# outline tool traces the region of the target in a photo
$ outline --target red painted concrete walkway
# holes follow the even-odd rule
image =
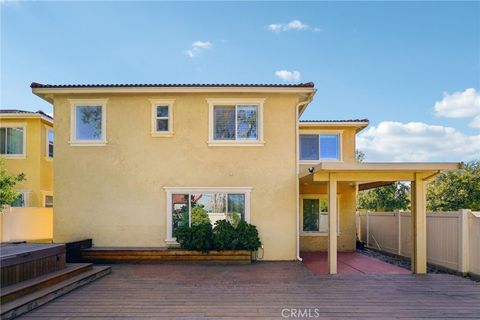
[[[339,275],[340,274],[411,274],[410,270],[405,269],[385,262],[374,258],[369,257],[357,252],[338,252],[337,265]],[[312,271],[318,274],[328,274],[327,253],[325,252],[302,252],[301,255],[304,264]]]

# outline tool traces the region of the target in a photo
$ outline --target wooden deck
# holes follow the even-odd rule
[[[285,315],[290,314],[292,309],[309,310],[313,316],[316,310],[322,318],[381,319],[404,318],[428,318],[432,319],[453,318],[479,319],[480,315],[480,283],[456,276],[443,274],[415,275],[340,275],[332,276],[315,274],[299,262],[260,262],[247,265],[196,265],[172,263],[164,264],[120,264],[112,266],[112,274],[61,297],[25,315],[20,319],[111,318],[198,318],[263,318],[282,319],[282,309]]]

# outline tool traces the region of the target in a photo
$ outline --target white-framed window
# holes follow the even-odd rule
[[[300,132],[299,141],[300,146],[299,151],[300,161],[307,162],[330,161],[341,161],[342,159],[341,145],[342,135],[340,132],[311,133],[310,133]]]
[[[70,99],[71,107],[71,133],[70,144],[77,146],[102,146],[107,144],[106,136],[106,109],[107,99]]]
[[[26,158],[26,123],[2,123],[0,130],[0,154],[7,158]]]
[[[29,205],[29,191],[20,191],[22,190],[18,191],[19,194],[17,198],[14,202],[11,203],[11,207],[28,207]]]
[[[54,133],[53,128],[47,127],[46,125],[46,158],[49,159],[53,159],[54,153]]]
[[[328,195],[310,194],[306,195],[300,195],[301,230],[301,234],[305,236],[311,235],[316,236],[328,236],[328,221],[329,210],[328,205]],[[339,198],[337,195],[337,234],[340,234],[340,217]]]
[[[224,219],[234,223],[240,220],[250,222],[250,198],[251,188],[247,187],[223,188],[213,188],[209,187],[201,188],[179,187],[165,187],[166,195],[167,229],[167,243],[176,243],[176,239],[173,235],[175,230],[178,226],[189,226],[201,222],[210,222],[213,226],[216,221]]]
[[[51,208],[53,207],[53,203],[54,199],[53,192],[49,191],[42,191],[43,197],[43,207]]]
[[[150,99],[152,107],[152,126],[151,130],[152,136],[161,137],[167,137],[173,135],[173,105],[175,100],[171,99]]]
[[[260,146],[264,145],[263,134],[263,106],[265,99],[207,99],[209,106],[209,139],[208,144],[214,146]]]

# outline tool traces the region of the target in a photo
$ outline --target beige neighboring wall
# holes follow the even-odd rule
[[[25,173],[25,180],[17,183],[15,189],[21,191],[27,191],[29,194],[28,206],[33,207],[43,207],[43,196],[45,192],[53,193],[53,169],[52,160],[47,160],[46,145],[46,134],[47,128],[53,129],[52,123],[39,117],[33,117],[29,114],[26,116],[19,114],[14,117],[7,117],[0,115],[0,126],[19,125],[25,126],[26,131],[25,152],[25,157],[10,157],[3,155],[7,170],[14,174]]]
[[[54,171],[55,189],[54,242],[63,242],[92,238],[95,246],[166,246],[166,194],[163,187],[252,187],[251,200],[250,222],[257,226],[264,249],[264,259],[269,260],[294,260],[296,256],[296,182],[296,105],[300,97],[293,93],[206,93],[146,94],[142,93],[120,94],[110,93],[106,94],[75,94],[54,96],[55,120],[55,153]],[[265,98],[263,113],[264,146],[238,147],[208,146],[208,107],[207,98]],[[68,99],[107,99],[107,146],[70,147],[70,104]],[[173,107],[173,137],[151,137],[151,104],[149,99],[175,99]]]

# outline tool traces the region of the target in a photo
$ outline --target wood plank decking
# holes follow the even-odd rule
[[[196,265],[172,263],[164,264],[133,264],[113,265],[112,274],[61,297],[25,315],[20,319],[109,318],[206,318],[263,318],[282,319],[282,310],[299,309],[310,309],[312,315],[316,309],[322,318],[379,319],[406,318],[428,318],[432,319],[453,318],[479,319],[480,315],[480,283],[456,276],[441,274],[417,275],[339,275],[331,276],[314,274],[299,262],[260,262],[249,265]]]

